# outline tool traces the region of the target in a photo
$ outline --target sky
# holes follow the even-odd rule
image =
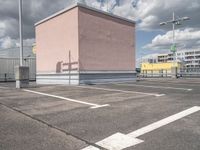
[[[176,26],[175,39],[177,46],[177,50],[186,49],[196,49],[200,48],[200,0],[23,0],[23,25],[24,45],[32,45],[35,40],[35,35],[34,24],[40,20],[54,13],[71,5],[77,1],[98,9],[99,9],[136,21],[137,25],[136,30],[136,49],[137,59],[138,59],[145,55],[155,53],[164,53],[169,52],[170,46],[172,42],[172,25],[169,24],[161,27],[158,23],[172,19],[172,13],[175,12],[175,17],[177,18],[187,16],[191,18],[191,20],[185,21],[179,26]],[[5,49],[7,48],[19,46],[18,17],[18,0],[0,0],[0,49]]]

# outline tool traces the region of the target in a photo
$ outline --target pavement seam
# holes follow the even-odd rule
[[[74,138],[86,143],[86,144],[91,145],[102,150],[108,150],[94,143],[92,143],[77,136],[67,132],[66,131],[62,129],[52,125],[47,122],[46,122],[35,117],[25,113],[17,109],[4,104],[0,102],[0,106],[1,105],[7,108],[17,112],[33,120],[43,124],[53,129],[63,133],[66,135],[68,135],[74,137]]]

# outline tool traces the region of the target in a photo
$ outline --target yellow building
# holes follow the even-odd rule
[[[144,76],[171,76],[172,72],[172,68],[175,68],[176,67],[178,72],[179,72],[182,66],[181,63],[177,62],[173,63],[175,62],[167,62],[165,63],[142,63],[141,66],[141,74]]]

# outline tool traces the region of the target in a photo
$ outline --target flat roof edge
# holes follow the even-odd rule
[[[57,16],[70,10],[78,6],[76,5],[78,4],[73,4],[75,5],[71,5],[71,6],[57,12],[48,17],[45,18],[41,20],[36,23],[35,22],[35,26],[39,26],[38,25],[43,23]]]
[[[80,7],[81,7],[94,11],[101,13],[108,16],[123,20],[124,21],[134,24],[136,23],[135,21],[130,19],[126,18],[113,14],[97,9],[86,5],[84,4],[78,3],[73,5],[72,5],[62,10],[57,12],[52,15],[41,20],[34,24],[36,26],[37,26],[57,16],[70,10],[74,8],[79,6]]]

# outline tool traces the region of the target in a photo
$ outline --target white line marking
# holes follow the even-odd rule
[[[0,89],[8,89],[8,87],[0,87]]]
[[[87,147],[81,150],[101,150],[98,148],[93,146],[89,146]]]
[[[106,105],[100,105],[92,106],[91,109],[93,109],[105,107],[110,106],[109,104],[104,104]]]
[[[159,82],[157,83],[166,84],[174,85],[178,85],[182,86],[180,85],[189,86],[193,86],[191,87],[196,86],[200,86],[196,84],[195,85],[191,83],[182,83],[176,82],[178,83],[173,82],[175,83],[171,82]],[[154,82],[150,81],[139,81],[145,83],[146,84],[150,84],[154,83],[154,84],[157,82],[153,81]]]
[[[143,142],[142,140],[135,138],[134,139],[128,136],[121,133],[117,133],[113,135],[112,135],[109,137],[103,140],[96,143],[98,145],[106,149],[111,150],[121,150],[125,148],[133,146]],[[88,147],[87,147],[81,150],[95,150],[95,147],[91,146],[90,146]]]
[[[105,88],[96,87],[92,86],[91,87],[89,86],[75,86],[78,87],[82,88],[95,89],[102,90],[116,92],[128,93],[141,94],[153,96],[160,97],[160,96],[164,96],[165,94],[150,93],[139,92],[133,91],[128,91],[115,89]]]
[[[93,107],[89,107],[93,109],[98,108],[110,106],[111,105],[107,104],[102,105],[86,102],[85,102],[73,99],[60,96],[58,96],[50,94],[39,92],[34,91],[25,89],[22,91],[25,91],[31,93],[37,94],[45,96],[52,97],[60,99],[65,100],[76,103],[84,104],[87,105],[91,106]]]
[[[131,86],[139,86],[144,87],[157,88],[170,89],[181,90],[192,91],[192,89],[182,88],[168,87],[164,86],[166,87],[162,86],[152,86],[148,85],[134,84],[115,84],[118,85]]]
[[[188,109],[174,115],[168,117],[157,122],[151,124],[135,131],[128,134],[128,136],[134,137],[138,137],[142,135],[152,131],[168,124],[178,120],[189,115],[194,113],[198,111],[200,111],[200,107],[199,106],[195,106],[193,107]]]
[[[104,148],[111,150],[120,150],[139,144],[143,142],[145,142],[137,138],[142,135],[143,135],[159,128],[187,116],[199,111],[200,111],[200,106],[195,106],[193,107],[188,109],[173,115],[159,121],[146,126],[142,128],[132,132],[126,135],[119,133],[114,134],[107,138],[101,141],[96,143],[98,145]],[[99,150],[101,149],[91,146],[89,146],[83,149],[81,150]]]

